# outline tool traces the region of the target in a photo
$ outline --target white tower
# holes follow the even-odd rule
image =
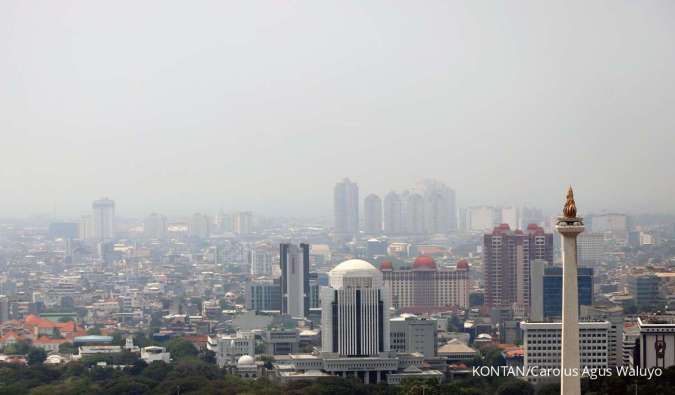
[[[330,287],[321,287],[322,319],[322,352],[335,353],[344,357],[354,357],[377,356],[390,351],[390,340],[389,319],[390,297],[388,291],[383,282],[382,273],[369,263],[363,260],[353,259],[341,263],[329,272]]]
[[[563,216],[558,218],[556,228],[561,235],[562,241],[563,282],[562,319],[562,343],[561,366],[561,394],[568,395],[580,395],[580,356],[578,299],[577,272],[577,236],[584,231],[583,219],[577,216],[572,188],[570,187],[567,194],[567,199],[563,211]]]

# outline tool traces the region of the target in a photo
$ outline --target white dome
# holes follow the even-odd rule
[[[350,259],[339,264],[329,272],[330,286],[335,289],[339,289],[343,288],[345,278],[367,280],[361,282],[363,287],[381,288],[383,286],[382,275],[380,271],[367,261],[359,259]]]
[[[255,363],[255,359],[249,355],[242,355],[238,360],[237,365],[254,365]]]

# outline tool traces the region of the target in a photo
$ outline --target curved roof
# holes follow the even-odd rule
[[[362,281],[358,279],[371,279],[366,281],[366,283],[360,283],[360,286],[379,288],[382,286],[382,273],[370,263],[364,260],[358,259],[350,259],[339,264],[329,272],[329,283],[332,288],[337,289],[342,289],[346,279],[350,279],[350,281],[353,285],[353,281]]]
[[[375,267],[367,261],[359,259],[351,259],[342,262],[339,264],[329,272],[330,274],[337,273],[341,273],[363,271],[378,271]]]
[[[421,255],[416,258],[412,267],[413,270],[420,269],[427,269],[436,270],[436,264],[432,257],[425,255]]]
[[[456,268],[461,270],[464,269],[469,269],[469,264],[467,260],[461,260],[457,263]]]
[[[255,363],[255,359],[249,355],[243,355],[238,359],[237,364],[238,365],[254,365]]]

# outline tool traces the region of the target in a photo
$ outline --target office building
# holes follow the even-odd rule
[[[374,194],[369,194],[364,200],[365,231],[367,234],[378,235],[382,233],[383,220],[382,219],[382,201],[380,197]]]
[[[532,295],[541,296],[543,303],[542,303],[544,320],[562,317],[563,272],[562,267],[556,266],[554,267],[546,267],[544,271],[541,290],[533,290]],[[577,279],[578,301],[579,305],[590,306],[593,302],[593,281],[594,269],[585,267],[579,267],[577,271]]]
[[[578,258],[581,265],[594,265],[601,262],[604,252],[604,235],[601,233],[581,233],[577,239]]]
[[[412,353],[419,352],[426,358],[436,357],[438,347],[437,334],[437,324],[436,320],[421,318],[408,314],[404,314],[390,320],[390,343],[391,351],[402,353]]]
[[[384,203],[383,221],[384,229],[384,233],[388,235],[395,235],[403,233],[404,229],[403,204],[398,193],[392,191],[385,196]]]
[[[671,315],[638,316],[639,337],[636,342],[634,354],[634,362],[636,366],[643,369],[648,368],[659,368],[666,369],[675,365],[675,316]]]
[[[622,308],[618,306],[582,306],[580,308],[580,319],[583,321],[607,321],[610,325],[608,332],[608,367],[613,368],[623,365],[623,359],[624,353],[623,349],[624,337],[624,313]]]
[[[630,276],[628,279],[628,287],[631,294],[632,295],[637,306],[644,307],[654,306],[663,303],[664,299],[660,292],[661,279],[657,276],[653,274],[642,274],[640,275]]]
[[[457,220],[455,191],[451,189],[441,182],[433,179],[426,179],[419,182],[416,189],[424,196],[425,207],[424,213],[425,223],[424,229],[429,233],[434,234],[444,234],[457,229]]]
[[[309,317],[310,297],[309,254],[310,244],[304,244],[296,245],[284,243],[280,245],[281,288],[282,296],[282,314],[289,315],[293,317]]]
[[[250,252],[250,271],[251,275],[256,277],[269,276],[273,276],[273,264],[275,256],[275,250],[273,246],[268,244],[262,244],[254,247]]]
[[[93,212],[93,234],[95,239],[100,241],[109,240],[114,237],[115,225],[115,202],[107,198],[103,198],[93,202],[92,206]]]
[[[322,352],[334,353],[341,357],[374,357],[390,351],[389,311],[390,305],[389,289],[384,286],[381,272],[369,263],[363,260],[353,259],[342,262],[329,272],[329,286],[321,288],[322,324]]]
[[[358,185],[346,178],[335,185],[334,192],[334,232],[336,240],[341,241],[348,241],[357,238],[359,233],[359,192]]]
[[[386,287],[391,290],[391,296],[392,306],[398,309],[409,307],[440,307],[457,306],[461,308],[469,308],[470,279],[468,262],[463,260],[457,263],[456,269],[439,269],[431,256],[417,256],[411,268],[393,269],[391,262],[386,261],[381,264],[380,268]]]
[[[492,232],[484,235],[483,252],[483,270],[485,290],[485,304],[491,307],[498,306],[515,306],[525,313],[529,311],[531,294],[530,285],[530,263],[536,259],[553,262],[553,238],[552,234],[544,232],[543,228],[531,223],[525,231],[518,230],[512,231],[508,225],[503,224],[494,228]]]
[[[482,232],[486,232],[493,228],[497,223],[498,218],[496,209],[494,207],[484,206],[468,207],[465,212],[466,217],[465,221],[466,231]]]
[[[407,196],[406,205],[405,203],[406,221],[405,232],[408,234],[417,235],[426,234],[425,221],[425,202],[423,196],[417,193],[412,193]]]
[[[561,369],[562,324],[560,322],[542,323],[521,322],[520,326],[523,332],[524,366],[525,370],[531,367],[542,369]],[[610,323],[605,321],[599,322],[578,322],[580,334],[576,347],[580,356],[580,367],[602,369],[608,367],[609,333]],[[561,377],[539,377],[528,377],[527,379],[534,384],[559,380]]]
[[[146,238],[155,239],[165,239],[167,235],[167,219],[165,216],[155,213],[153,213],[146,217],[144,221],[143,233]]]
[[[508,224],[511,229],[521,229],[529,225],[529,223],[525,224],[521,227],[521,224],[519,220],[519,216],[518,209],[512,206],[510,207],[503,207],[498,209],[499,213],[499,223]]]
[[[281,311],[282,300],[281,291],[281,286],[278,280],[277,281],[267,279],[269,280],[259,280],[253,281],[247,284],[246,299],[246,308],[250,311]]]

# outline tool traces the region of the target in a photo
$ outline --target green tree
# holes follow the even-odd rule
[[[64,342],[59,345],[58,352],[61,354],[72,354],[76,351],[72,343],[68,342]]]
[[[190,342],[181,337],[177,337],[169,341],[166,346],[167,349],[170,353],[173,359],[178,360],[189,357],[197,356],[199,352],[195,346]]]
[[[523,380],[517,379],[509,379],[503,383],[497,388],[496,395],[534,395],[535,391],[533,386],[528,382]]]
[[[42,348],[33,347],[35,348],[31,348],[26,357],[28,365],[32,366],[36,365],[41,364],[46,360],[47,354]]]
[[[101,331],[99,327],[97,326],[90,328],[87,331],[87,335],[101,335]]]

